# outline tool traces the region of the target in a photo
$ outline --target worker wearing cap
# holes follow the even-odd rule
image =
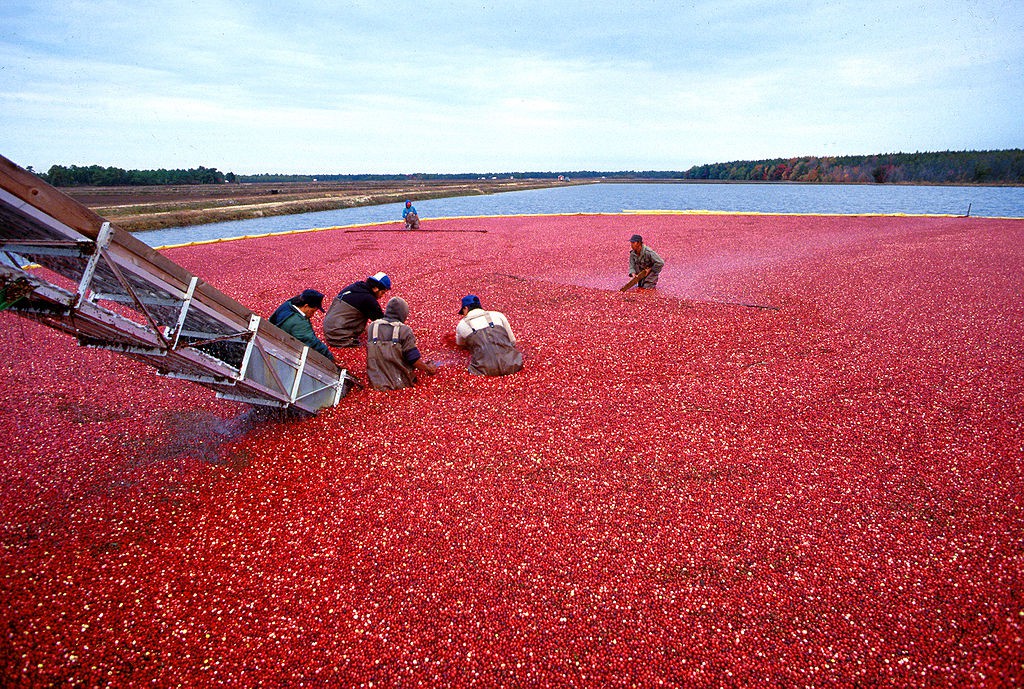
[[[663,259],[652,249],[644,244],[642,236],[634,233],[630,239],[631,249],[629,256],[629,277],[633,277],[645,270],[650,272],[637,283],[638,289],[655,289],[664,263]]]
[[[324,294],[314,289],[307,289],[298,295],[287,300],[277,308],[270,318],[270,322],[282,330],[333,361],[335,357],[329,349],[316,335],[313,329],[311,320],[313,315],[318,311],[323,312],[323,303]]]
[[[400,297],[392,297],[387,303],[383,317],[368,324],[366,328],[367,338],[367,376],[372,387],[378,390],[395,390],[413,386],[416,381],[415,371],[419,370],[431,376],[438,370],[434,363],[423,359],[418,349],[415,336],[410,326],[405,323],[409,313],[408,303]]]
[[[476,375],[493,376],[509,375],[523,369],[523,355],[515,348],[516,338],[506,317],[501,312],[484,310],[478,296],[470,294],[462,298],[459,313],[463,317],[456,329],[456,344],[469,349],[472,353],[471,361],[468,368],[469,372]]]
[[[354,283],[346,287],[333,299],[324,319],[324,333],[328,344],[337,347],[359,347],[359,337],[368,322],[384,317],[379,301],[386,291],[391,289],[392,283],[389,277],[381,271],[364,280]]]
[[[406,225],[406,229],[413,230],[419,229],[419,217],[415,208],[410,200],[406,200],[402,215]]]

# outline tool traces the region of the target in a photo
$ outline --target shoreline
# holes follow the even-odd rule
[[[181,185],[145,187],[72,187],[60,190],[125,231],[136,232],[283,215],[289,215],[397,203],[409,199],[415,202],[427,199],[480,195],[592,183],[597,181],[563,181],[548,179],[493,179],[462,182],[435,181],[395,183],[385,182],[247,183],[216,185]]]
[[[415,202],[431,199],[497,194],[507,192],[592,184],[647,184],[730,185],[734,184],[800,186],[810,183],[775,181],[686,180],[596,178],[565,180],[525,178],[521,179],[484,179],[467,181],[367,182],[330,182],[244,183],[213,185],[167,185],[140,187],[67,187],[59,190],[126,231],[136,232],[250,219],[402,203],[406,198]],[[902,184],[876,185],[855,183],[839,184],[823,184],[812,186],[925,186],[960,187],[965,185],[937,184]],[[1018,185],[968,185],[982,187],[1013,187]]]

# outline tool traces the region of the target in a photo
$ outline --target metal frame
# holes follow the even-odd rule
[[[214,390],[220,398],[315,413],[323,408],[337,405],[357,380],[330,361],[136,239],[0,156],[0,252],[11,263],[0,261],[0,289],[17,284],[19,297],[5,309],[76,337],[82,346],[109,349],[153,366],[161,376],[194,382]],[[68,281],[74,287],[63,287],[52,281],[46,270]]]

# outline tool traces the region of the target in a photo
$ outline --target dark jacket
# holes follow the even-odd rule
[[[384,314],[379,302],[371,290],[369,284],[365,281],[360,281],[350,285],[339,292],[337,298],[353,306],[358,310],[365,315],[368,320],[375,320],[383,317]]]
[[[298,297],[293,297],[282,304],[276,309],[269,319],[272,324],[279,327],[282,321],[293,313],[295,312],[295,306],[298,300]]]
[[[334,298],[324,318],[324,331],[327,342],[334,346],[355,346],[368,321],[378,320],[384,315],[380,305],[366,281],[360,281],[346,287]]]

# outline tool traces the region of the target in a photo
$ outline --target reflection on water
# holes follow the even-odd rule
[[[463,216],[574,213],[615,213],[634,210],[703,210],[776,213],[941,214],[999,217],[1024,217],[1024,187],[968,187],[928,186],[682,183],[648,184],[601,183],[484,195],[415,201],[423,219]],[[136,233],[138,237],[152,246],[324,227],[400,221],[402,204],[395,204],[254,219]]]

